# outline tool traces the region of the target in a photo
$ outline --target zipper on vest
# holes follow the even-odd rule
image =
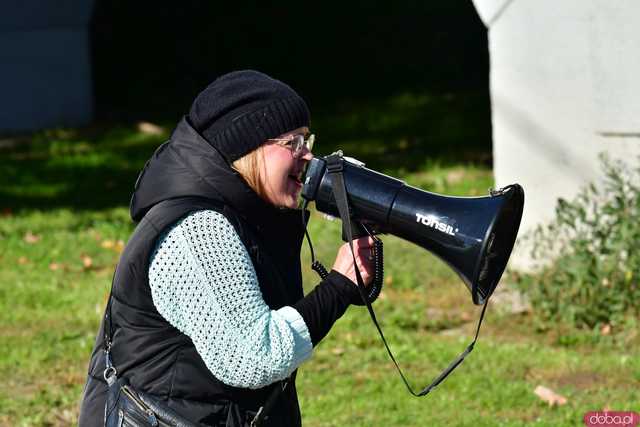
[[[163,426],[171,427],[170,425],[161,420],[158,420],[154,412],[133,392],[132,392],[128,386],[123,386],[122,389],[125,394],[136,404],[140,410],[147,414],[149,423],[154,427]]]

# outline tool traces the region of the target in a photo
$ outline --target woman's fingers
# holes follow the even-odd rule
[[[370,248],[374,246],[374,241],[372,237],[368,236],[366,237],[362,237],[358,239],[354,240],[354,246],[364,249],[366,248]]]
[[[358,254],[365,259],[369,261],[374,261],[374,241],[370,236],[365,238],[361,238],[356,240],[358,249],[357,250]]]
[[[374,268],[373,246],[374,242],[371,237],[364,237],[359,239],[355,239],[352,243],[356,261],[356,265],[360,271],[363,281],[367,286],[371,281]],[[356,284],[355,269],[353,263],[353,259],[348,243],[341,246],[334,264],[334,269],[340,272],[351,279]]]

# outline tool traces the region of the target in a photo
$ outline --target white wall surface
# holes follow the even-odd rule
[[[640,154],[640,0],[473,0],[476,9],[488,28],[489,37],[494,167],[496,182],[499,187],[518,181],[525,189],[526,199],[521,234],[552,218],[558,197],[571,198],[589,181],[599,180],[598,153],[606,151],[613,157],[621,157],[637,165]],[[511,265],[523,268],[530,266],[526,247],[520,244],[514,254]]]

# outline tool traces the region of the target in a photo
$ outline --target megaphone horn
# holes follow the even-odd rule
[[[524,201],[524,191],[520,185],[513,184],[482,197],[456,197],[437,194],[407,185],[402,181],[367,168],[362,162],[340,155],[342,172],[349,203],[351,219],[366,225],[375,232],[392,234],[423,247],[444,261],[459,275],[470,291],[474,304],[481,305],[491,296],[505,269],[516,239],[523,211]],[[327,169],[327,158],[313,158],[308,166],[301,195],[308,201],[315,201],[317,210],[331,216],[339,216],[338,208],[332,190],[332,178]]]

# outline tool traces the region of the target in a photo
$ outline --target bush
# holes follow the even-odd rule
[[[640,242],[640,167],[632,169],[622,161],[614,161],[602,154],[600,160],[604,175],[604,181],[598,186],[591,184],[582,190],[573,201],[558,200],[555,219],[548,226],[540,226],[532,235],[533,246],[532,255],[535,260],[548,261],[550,254],[555,260],[545,266],[523,289],[530,297],[536,314],[544,326],[559,321],[580,328],[613,328],[618,330],[633,326],[640,312],[640,252],[637,247]]]

